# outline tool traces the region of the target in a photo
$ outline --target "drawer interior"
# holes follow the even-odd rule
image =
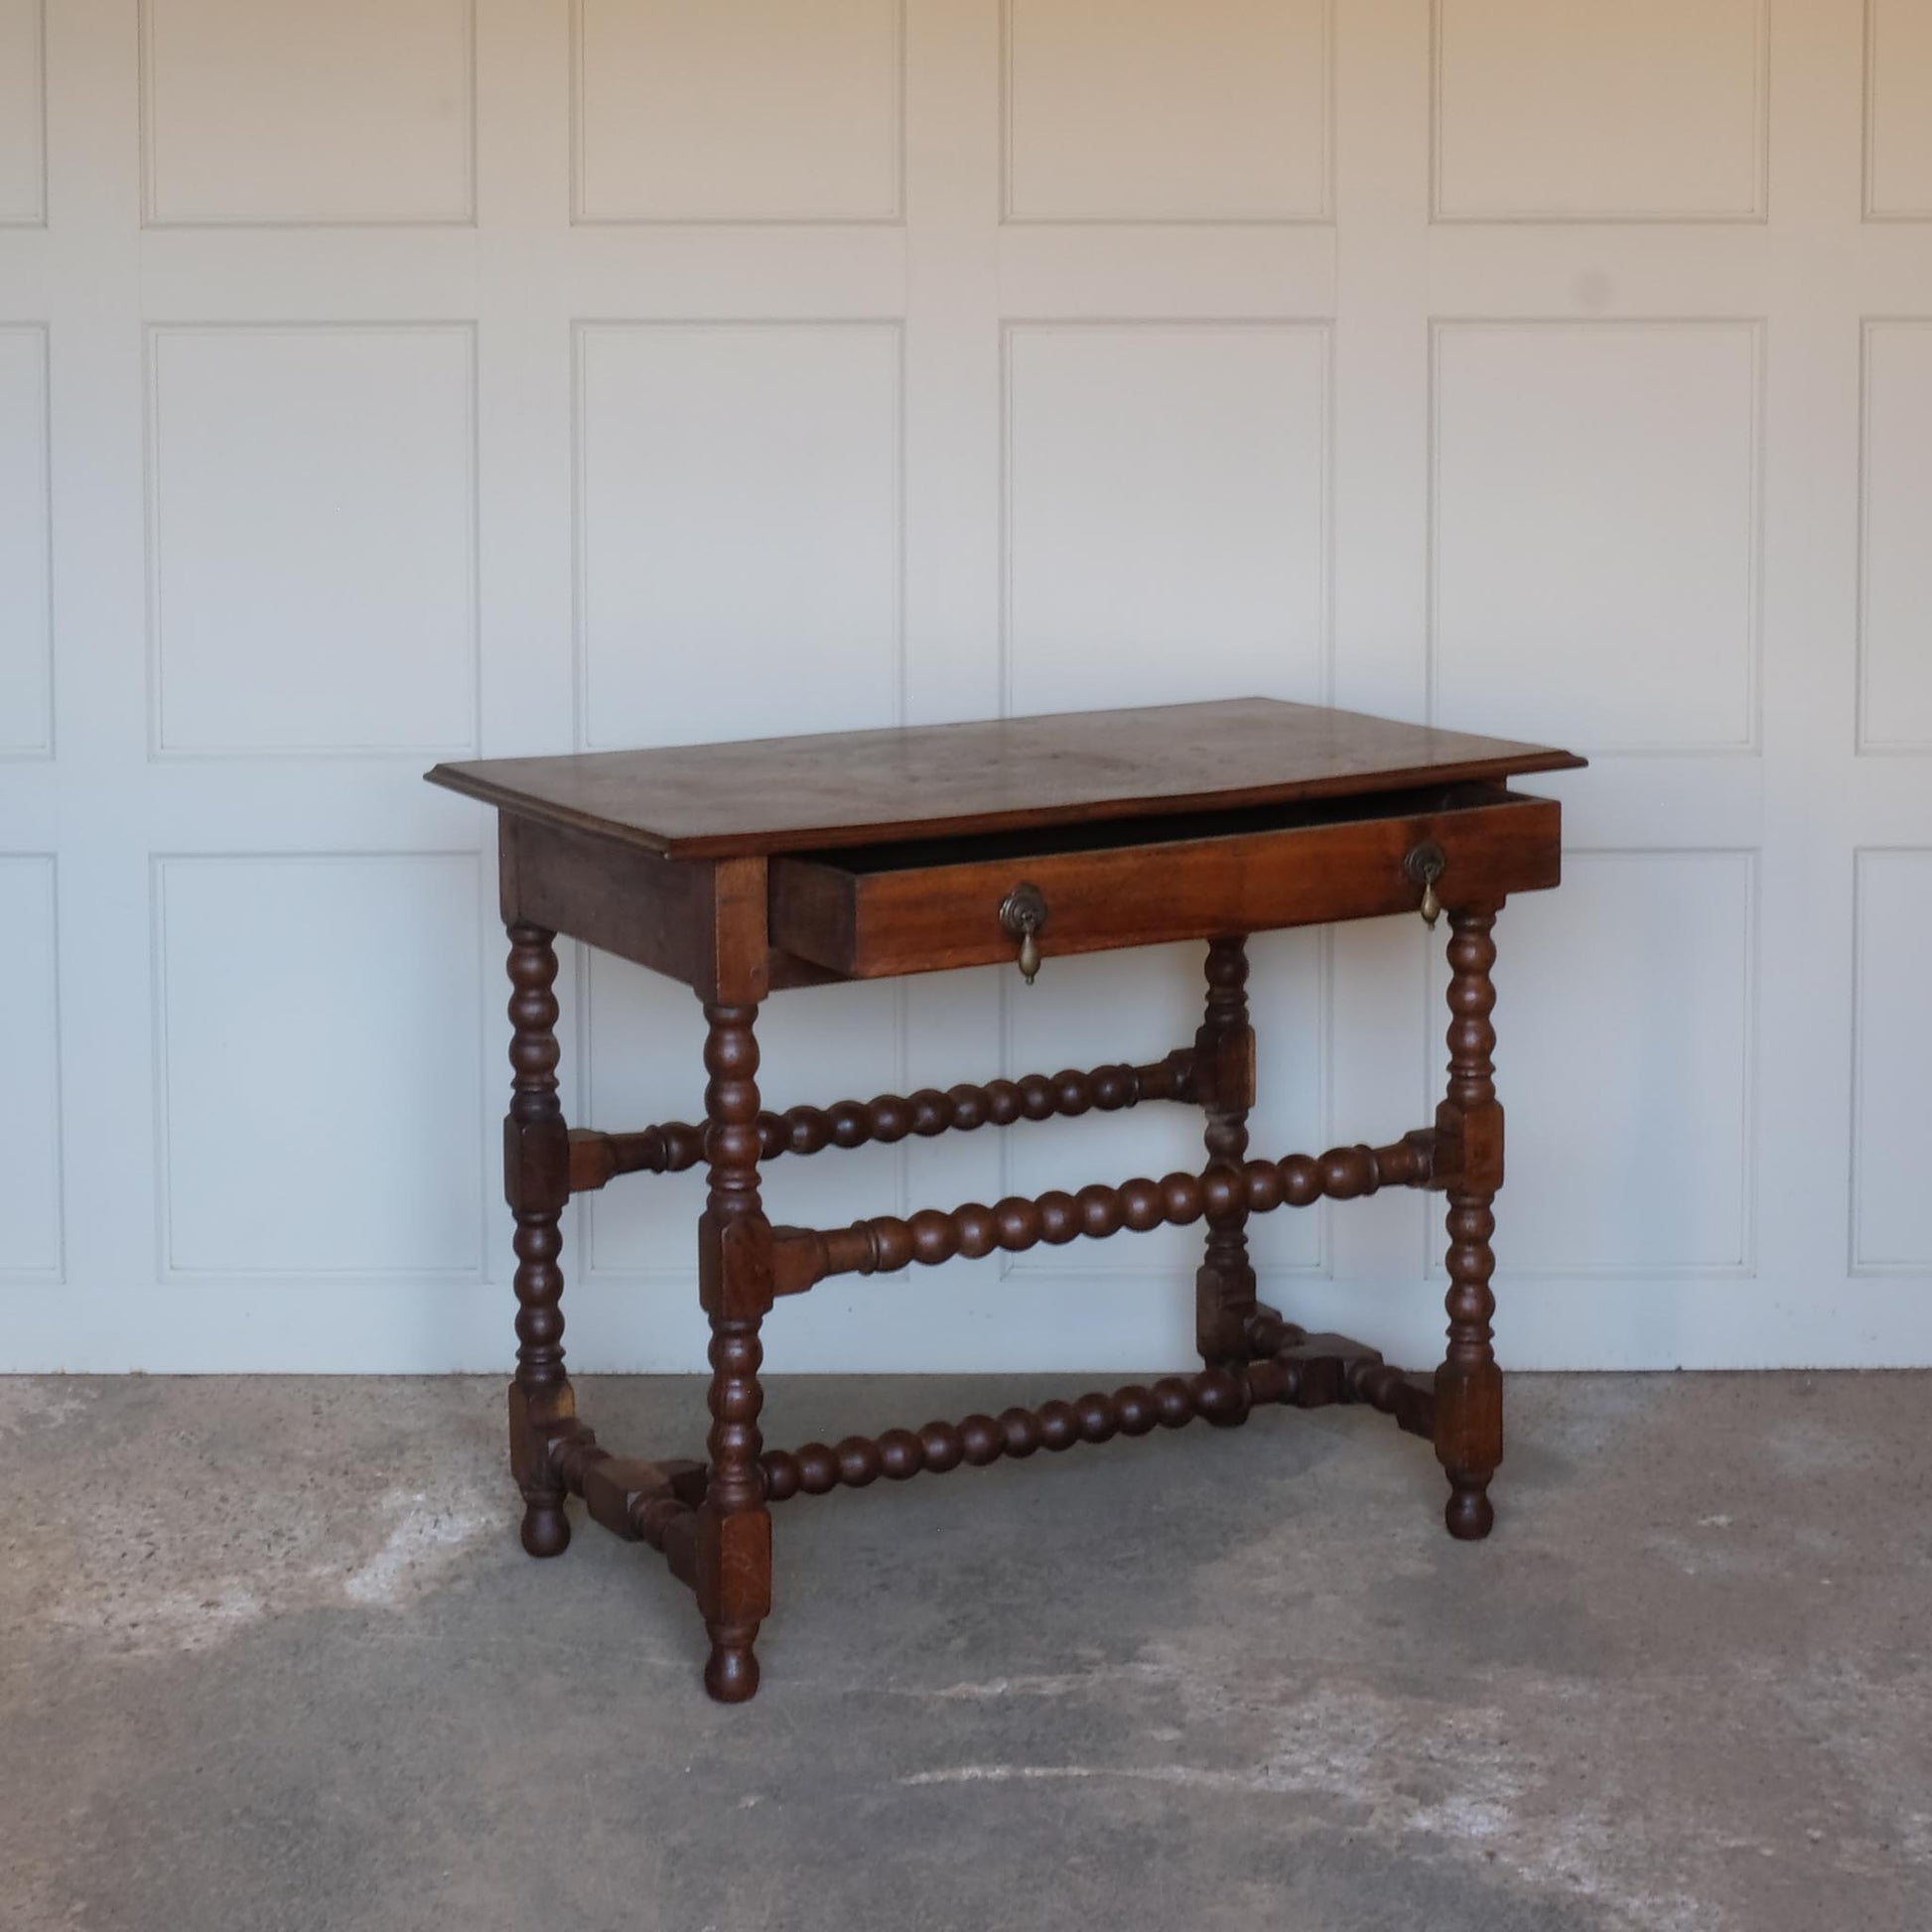
[[[950,866],[1028,859],[1070,852],[1097,852],[1388,818],[1433,815],[1527,800],[1495,781],[1461,783],[1213,811],[1153,815],[981,834],[800,852],[787,858],[862,877]]]

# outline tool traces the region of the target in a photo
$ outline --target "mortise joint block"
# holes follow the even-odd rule
[[[702,1308],[711,1316],[728,1320],[754,1320],[769,1311],[774,1298],[774,1230],[762,1214],[747,1214],[720,1225],[708,1208],[700,1218],[699,1253],[699,1295]]]
[[[1439,1105],[1437,1116],[1438,1149],[1430,1185],[1438,1191],[1450,1186],[1461,1190],[1494,1192],[1501,1187],[1504,1169],[1504,1115],[1500,1103],[1492,1102],[1464,1111],[1446,1101]]]
[[[699,1607],[705,1618],[729,1623],[761,1621],[770,1610],[770,1517],[762,1508],[724,1516],[707,1507],[697,1514],[696,1572]]]
[[[564,1205],[570,1191],[571,1151],[569,1134],[561,1117],[522,1122],[509,1115],[504,1122],[504,1197],[513,1212],[539,1211]]]
[[[1256,1088],[1256,1038],[1253,1029],[1245,1026],[1225,1031],[1204,1027],[1197,1033],[1191,1072],[1191,1101],[1210,1112],[1236,1112],[1254,1107]]]
[[[574,1392],[567,1381],[532,1391],[513,1381],[507,1389],[512,1472],[520,1485],[545,1489],[556,1487],[557,1480],[552,1461],[552,1441],[582,1429],[575,1417]]]

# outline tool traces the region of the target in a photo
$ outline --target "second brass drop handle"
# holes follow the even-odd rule
[[[1036,938],[1047,924],[1048,912],[1044,895],[1036,885],[1023,882],[1009,892],[999,910],[1000,924],[1009,936],[1019,941],[1018,966],[1028,985],[1034,983],[1042,960]]]
[[[1420,843],[1411,849],[1404,859],[1404,870],[1409,879],[1423,888],[1423,894],[1419,909],[1425,924],[1434,929],[1443,909],[1436,884],[1446,870],[1447,856],[1439,844],[1431,840]]]

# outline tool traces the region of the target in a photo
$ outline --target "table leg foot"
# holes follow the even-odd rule
[[[712,1647],[704,1672],[704,1686],[713,1701],[726,1704],[742,1703],[751,1700],[759,1687],[759,1669],[753,1647],[756,1625],[751,1632],[736,1631],[717,1624],[708,1624]]]
[[[520,1530],[520,1539],[524,1551],[533,1558],[549,1558],[563,1554],[570,1542],[570,1526],[560,1498],[546,1497],[527,1498]]]
[[[521,1547],[534,1558],[559,1556],[568,1546],[572,1530],[565,1512],[567,1485],[553,1458],[553,1439],[576,1430],[573,1395],[568,1381],[532,1392],[514,1381],[508,1391],[510,1463],[512,1474],[525,1506],[520,1528]]]
[[[1487,1494],[1489,1475],[1450,1471],[1449,1478],[1451,1493],[1445,1510],[1446,1523],[1450,1536],[1461,1541],[1477,1541],[1487,1537],[1494,1526],[1494,1509]]]

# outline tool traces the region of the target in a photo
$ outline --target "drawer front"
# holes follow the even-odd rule
[[[852,978],[881,977],[1013,960],[1019,943],[1001,922],[1001,908],[1016,886],[1036,887],[1046,909],[1036,942],[1043,958],[1189,938],[1239,934],[1417,910],[1424,887],[1404,866],[1415,848],[1433,842],[1444,856],[1437,892],[1445,906],[1493,904],[1511,894],[1555,887],[1560,878],[1560,806],[1553,800],[1507,794],[1493,802],[1408,816],[1303,826],[1088,851],[1076,849],[870,871],[838,863],[838,854],[770,860],[770,937],[774,946]]]

